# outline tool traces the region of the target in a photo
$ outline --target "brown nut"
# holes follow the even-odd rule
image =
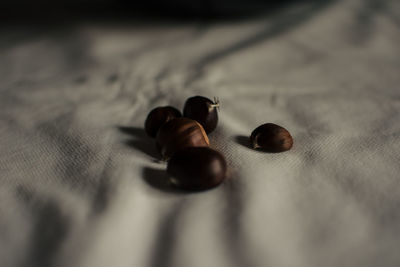
[[[267,123],[258,127],[251,133],[250,140],[252,145],[254,149],[259,149],[268,152],[281,152],[289,150],[293,144],[293,139],[289,132],[284,128],[275,124],[271,123]]]
[[[224,156],[219,152],[208,147],[188,147],[175,153],[168,162],[167,168],[167,172],[171,177],[171,183],[177,187],[187,190],[205,190],[217,186],[226,178],[227,166]]]
[[[207,134],[211,132],[216,128],[218,121],[218,117],[217,108],[219,108],[219,102],[216,98],[213,103],[213,101],[205,97],[201,96],[195,96],[187,99],[184,106],[183,113],[184,117],[186,117],[195,120],[201,124],[205,130]]]
[[[171,158],[172,154],[186,147],[201,146],[209,146],[209,141],[208,137],[203,128],[199,123],[193,120],[186,118],[176,118],[168,122],[161,127],[157,134],[156,139],[156,144],[157,148],[160,152],[164,159]]]
[[[181,112],[177,109],[171,106],[164,106],[162,107],[158,107],[153,109],[148,115],[145,122],[145,130],[147,134],[151,137],[156,137],[156,135],[161,126],[165,124],[167,122],[175,118],[180,117],[182,116]]]

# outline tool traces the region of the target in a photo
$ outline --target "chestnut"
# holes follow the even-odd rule
[[[145,130],[146,132],[149,136],[154,138],[162,125],[171,120],[178,117],[182,117],[182,116],[181,112],[177,109],[171,106],[164,106],[162,107],[158,107],[153,109],[148,115],[145,121]]]
[[[181,117],[183,118],[176,118],[168,122],[161,127],[158,132],[156,136],[156,144],[157,148],[160,152],[164,159],[170,158],[172,154],[181,149],[192,146],[209,146],[209,141],[208,137],[203,128],[199,123],[193,120],[187,118]]]
[[[266,123],[256,128],[251,134],[250,139],[252,145],[254,149],[259,149],[268,152],[282,152],[291,149],[293,143],[293,139],[289,132],[284,128],[278,125],[271,123]]]
[[[217,186],[226,178],[227,166],[224,156],[219,152],[208,147],[188,147],[177,152],[172,156],[167,165],[167,172],[170,176],[170,180],[173,185],[182,189],[189,190],[205,190]]]
[[[195,96],[187,99],[184,105],[183,116],[197,121],[203,126],[207,134],[212,132],[216,128],[218,121],[218,117],[217,108],[219,108],[219,101],[215,98],[213,103],[213,101],[205,97],[201,96]]]

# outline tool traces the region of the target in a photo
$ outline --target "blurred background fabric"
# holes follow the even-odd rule
[[[150,1],[137,5],[132,2],[84,1],[59,2],[42,0],[34,3],[21,1],[3,3],[0,26],[0,266],[47,267],[126,267],[236,267],[400,266],[400,88],[400,2],[395,0],[264,1]],[[221,100],[220,120],[217,130],[210,135],[211,146],[224,154],[229,164],[229,180],[215,189],[198,193],[179,192],[168,187],[164,163],[158,162],[154,141],[145,135],[143,125],[148,112],[158,105],[172,105],[181,109],[186,98],[194,95],[217,96]],[[249,148],[246,139],[254,128],[265,122],[275,122],[291,131],[295,142],[292,150],[279,154],[260,153]]]

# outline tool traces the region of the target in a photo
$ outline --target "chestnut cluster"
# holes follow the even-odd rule
[[[211,188],[218,185],[226,178],[227,166],[224,156],[219,152],[209,147],[209,143],[208,134],[212,132],[216,127],[218,122],[218,117],[217,108],[219,108],[219,100],[212,101],[205,97],[199,96],[189,97],[185,103],[183,110],[183,114],[177,109],[170,106],[158,107],[152,110],[148,115],[145,122],[145,131],[151,137],[155,138],[157,150],[159,151],[163,159],[168,161],[167,166],[167,172],[171,178],[171,183],[177,187],[187,190],[202,190]]]
[[[168,161],[167,172],[170,176],[170,180],[172,184],[182,189],[191,190],[202,190],[211,188],[218,185],[226,178],[227,166],[224,156],[219,152],[209,147],[210,142],[207,134],[211,133],[216,127],[218,122],[218,115],[219,101],[216,99],[213,101],[205,97],[198,96],[188,98],[184,105],[183,114],[176,108],[169,106],[158,107],[152,110],[148,115],[145,122],[145,131],[151,137],[155,138],[157,150],[159,151],[163,159]],[[265,123],[253,130],[249,138],[252,148],[258,150],[275,153],[289,150],[293,145],[293,139],[289,132],[284,128],[278,125],[271,123]]]

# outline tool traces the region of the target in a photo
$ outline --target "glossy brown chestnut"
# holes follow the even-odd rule
[[[218,116],[217,109],[219,106],[219,101],[215,100],[214,102],[209,99],[205,97],[199,96],[195,96],[187,99],[184,106],[183,112],[183,116],[191,119],[195,120],[201,124],[205,130],[207,134],[211,132],[216,128],[218,121]]]
[[[177,109],[171,106],[164,106],[162,107],[158,107],[153,109],[148,115],[145,122],[145,130],[147,134],[151,137],[156,137],[156,135],[161,126],[165,124],[167,122],[175,118],[180,117],[182,116],[181,112]]]
[[[222,182],[226,178],[227,166],[224,156],[219,152],[208,147],[188,147],[175,153],[168,162],[167,168],[167,172],[170,176],[172,184],[180,188],[187,190],[205,190],[216,186]]]
[[[289,150],[293,144],[293,139],[289,132],[284,128],[275,124],[271,123],[267,123],[258,127],[251,133],[250,140],[252,145],[254,149],[259,149],[268,152],[281,152]]]
[[[201,146],[209,146],[209,141],[208,137],[203,128],[199,123],[193,120],[187,118],[181,117],[183,118],[176,118],[168,122],[161,127],[157,134],[156,139],[156,144],[157,148],[165,160],[171,157],[173,153],[186,147]]]

